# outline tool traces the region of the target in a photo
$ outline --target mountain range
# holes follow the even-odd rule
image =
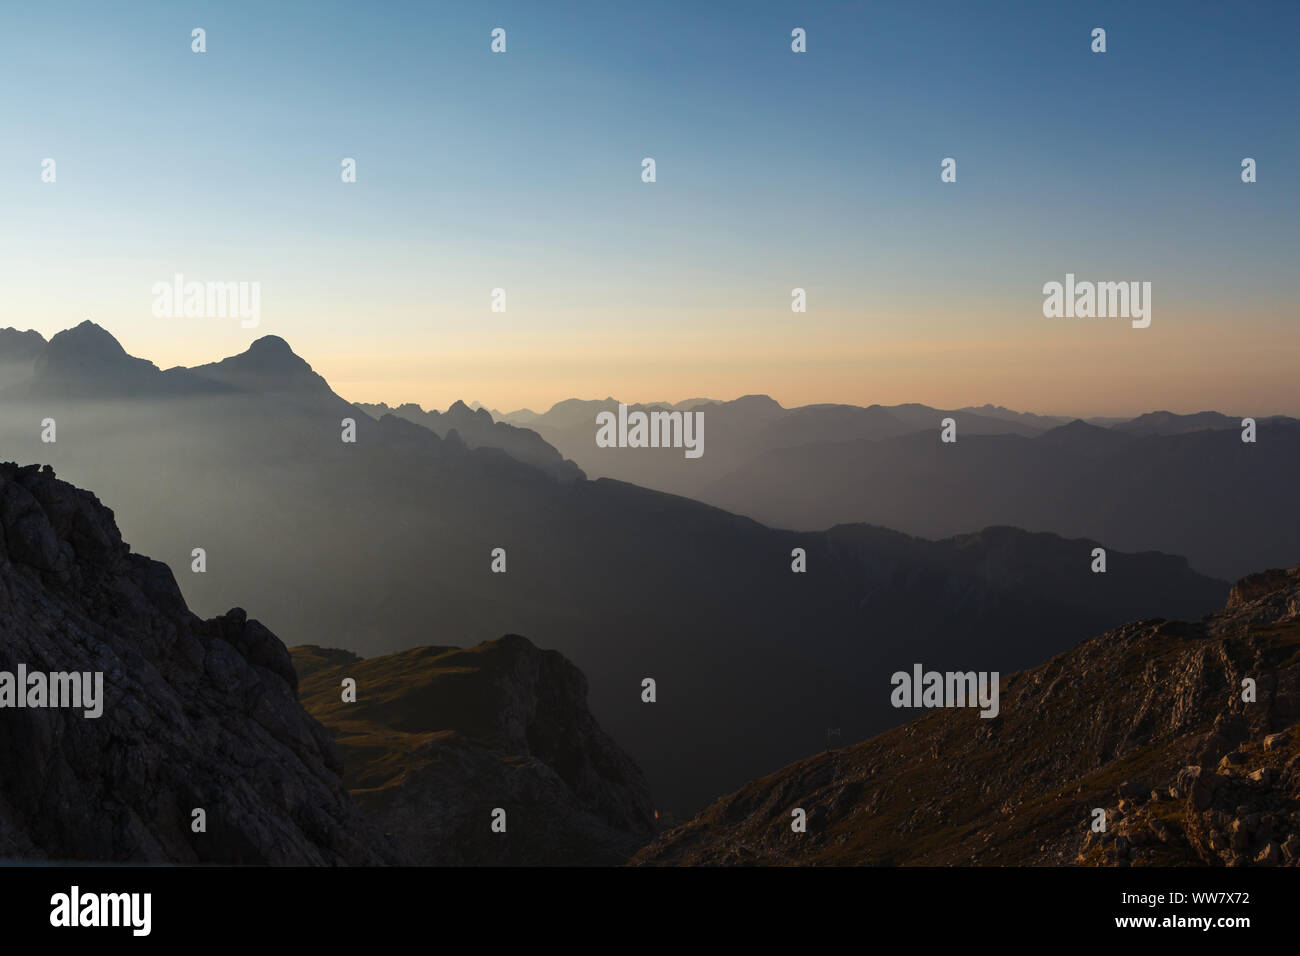
[[[1198,571],[1233,580],[1263,565],[1287,563],[1300,551],[1300,511],[1291,506],[1292,487],[1300,477],[1300,420],[1280,415],[1256,415],[1256,442],[1242,442],[1242,418],[1209,411],[1185,416],[1159,410],[1130,419],[1075,419],[1019,413],[991,405],[947,410],[916,404],[889,406],[813,405],[787,409],[765,395],[753,395],[727,402],[697,401],[686,406],[705,415],[706,454],[689,461],[677,449],[596,447],[595,414],[618,409],[617,400],[560,402],[544,414],[510,413],[503,418],[534,430],[592,477],[607,476],[693,498],[783,529],[820,529],[843,523],[871,523],[926,537],[946,537],[998,524],[1098,539],[1127,550],[1160,550],[1184,555]],[[946,418],[956,422],[956,442],[942,443],[939,429]],[[629,410],[666,409],[670,406],[629,405]]]
[[[47,470],[0,463],[0,673],[77,673],[87,688],[94,672],[103,675],[97,717],[80,708],[16,705],[11,699],[0,712],[0,859],[70,861],[329,865],[399,863],[401,854],[361,813],[342,786],[340,757],[329,736],[297,703],[298,675],[282,642],[238,607],[206,621],[189,611],[169,567],[128,549],[110,512],[92,495],[58,479]]]
[[[15,707],[9,690],[0,711],[0,859],[152,863],[552,865],[791,865],[1298,865],[1300,857],[1300,567],[1253,574],[1232,587],[1224,607],[1193,624],[1156,618],[1131,622],[1001,681],[997,714],[942,708],[864,742],[837,746],[753,781],[660,836],[646,779],[587,709],[585,676],[562,656],[514,634],[465,649],[433,645],[364,660],[348,650],[286,646],[238,607],[205,622],[188,609],[170,569],[126,546],[109,509],[44,466],[0,463],[0,683],[36,671],[104,678],[96,698]]]
[[[1098,636],[1029,670],[1003,677],[1000,714],[989,720],[968,709],[937,710],[867,742],[817,755],[750,782],[640,851],[636,861],[644,865],[1049,865],[1192,866],[1300,865],[1300,567],[1250,575],[1233,588],[1224,609],[1193,624],[1159,619],[1138,621]],[[806,813],[806,833],[791,828],[795,808]],[[1250,700],[1243,681],[1256,682]]]
[[[375,404],[356,403],[356,407],[376,420],[390,414],[427,428],[443,438],[449,438],[452,432],[471,448],[487,447],[500,449],[519,461],[532,465],[564,482],[586,477],[577,465],[561,456],[558,451],[533,430],[494,419],[490,412],[484,408],[472,409],[462,401],[456,401],[445,412],[425,411],[417,405],[409,403],[392,408],[383,403]]]
[[[205,621],[188,610],[170,568],[126,546],[111,512],[92,495],[57,478],[51,469],[0,463],[0,861],[302,865],[453,864],[618,864],[652,836],[655,821],[645,777],[587,710],[585,678],[568,660],[513,634],[469,649],[426,647],[363,661],[350,652],[302,646],[289,651],[274,634],[239,608]],[[76,674],[77,706],[53,698],[56,682]],[[45,676],[43,698],[30,698],[31,676]],[[343,702],[343,677],[355,680],[354,700]],[[504,833],[490,829],[496,809],[506,814]],[[13,699],[15,674],[24,707]]]
[[[13,458],[44,462],[111,501],[130,541],[174,567],[188,603],[206,615],[245,605],[289,644],[341,648],[369,657],[424,646],[466,646],[519,632],[573,660],[590,682],[591,711],[644,770],[657,808],[682,816],[755,774],[823,748],[831,723],[847,741],[865,738],[901,720],[878,690],[882,676],[911,661],[1004,670],[1032,665],[1092,634],[1139,616],[1195,616],[1221,604],[1228,583],[1193,571],[1181,556],[1116,549],[1113,543],[995,526],[933,542],[861,523],[814,531],[783,531],[696,501],[610,479],[561,475],[495,448],[388,413],[376,419],[343,398],[280,338],[266,335],[240,354],[204,366],[164,369],[127,354],[106,330],[85,322],[44,342],[22,333],[0,335],[0,443]],[[1107,573],[1092,573],[1092,551],[1107,547]],[[653,704],[641,699],[647,677],[659,688]],[[754,400],[754,415],[775,415],[771,401]],[[55,442],[42,441],[48,419],[58,425]],[[505,573],[493,572],[497,549],[504,550]],[[726,434],[712,419],[710,443]],[[747,402],[728,413],[744,418]]]

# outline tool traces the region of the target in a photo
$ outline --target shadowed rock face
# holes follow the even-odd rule
[[[94,496],[37,469],[0,463],[0,671],[103,671],[103,716],[87,719],[81,709],[0,707],[0,858],[101,861],[279,864],[375,864],[399,859],[355,807],[340,782],[341,764],[327,733],[303,711],[296,698],[297,680],[288,652],[274,635],[238,608],[206,622],[189,611],[168,566],[129,551],[108,510]],[[194,808],[206,810],[206,833],[191,832]]]
[[[653,812],[646,781],[634,762],[602,731],[587,708],[587,683],[581,672],[557,652],[540,650],[523,637],[511,635],[467,649],[425,647],[361,661],[344,657],[336,666],[322,666],[340,653],[311,647],[293,648],[294,661],[303,663],[303,705],[335,734],[344,756],[346,782],[367,814],[419,864],[581,865],[622,863],[653,834]],[[357,681],[357,701],[344,704],[340,689],[345,677]],[[505,810],[506,832],[493,832],[490,825],[496,808]]]
[[[1127,625],[1090,640],[1036,668],[1003,678],[1000,716],[986,720],[970,709],[939,710],[863,743],[792,764],[716,802],[697,818],[675,829],[638,854],[644,864],[1013,865],[1297,865],[1300,861],[1300,578],[1299,567],[1253,574],[1233,587],[1226,609],[1193,624],[1151,619]],[[791,811],[798,806],[807,812],[807,833],[791,832]],[[1106,810],[1107,831],[1091,832],[1094,808]],[[1243,700],[1246,678],[1255,681],[1255,701]]]

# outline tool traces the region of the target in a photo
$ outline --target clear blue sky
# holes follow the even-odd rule
[[[533,3],[44,3],[9,7],[0,37],[0,178],[7,324],[52,333],[90,316],[159,365],[210,361],[269,331],[283,335],[351,398],[443,404],[458,396],[502,407],[614,392],[639,400],[766,390],[784,401],[946,400],[995,401],[1079,413],[1218,404],[1238,393],[1286,412],[1278,355],[1296,364],[1300,131],[1300,3]],[[1044,323],[1039,288],[1064,274],[1154,281],[1156,317],[1147,339]],[[191,278],[262,282],[263,327],[250,331],[220,320],[156,320],[149,312],[149,286],[179,271]],[[1187,391],[1232,339],[1241,374],[1201,401]],[[1131,389],[1081,407],[1104,358],[1136,379]],[[807,287],[811,312],[792,327],[788,290]],[[487,312],[489,290],[502,285],[511,297],[506,317]],[[1038,377],[1008,378],[1008,365],[1038,359]],[[359,183],[339,183],[342,157],[357,158]],[[939,183],[939,160],[958,159],[958,183]],[[1240,183],[1241,157],[1259,161],[1259,183]],[[507,29],[508,53],[489,53],[490,29]],[[808,54],[790,53],[792,27],[808,30]],[[640,183],[641,157],[657,159],[658,183]],[[1091,54],[1089,32],[1105,27],[1109,52]],[[57,159],[58,183],[39,182],[42,158]],[[190,29],[206,29],[208,53],[190,52]]]

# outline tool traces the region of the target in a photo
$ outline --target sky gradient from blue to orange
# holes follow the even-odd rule
[[[421,3],[53,3],[8,10],[0,44],[4,149],[0,153],[2,325],[54,333],[90,317],[157,365],[197,364],[239,351],[260,334],[280,334],[348,399],[444,407],[456,398],[541,410],[567,396],[659,400],[766,392],[784,403],[921,401],[944,407],[990,402],[1052,414],[1127,414],[1156,409],[1299,414],[1300,71],[1294,51],[1299,4]],[[1070,272],[1082,279],[1152,281],[1154,321],[1143,331],[1118,320],[1044,319],[1041,286]],[[251,331],[228,319],[155,319],[150,288],[180,271],[189,279],[261,282],[263,322]],[[792,287],[808,290],[808,314],[789,312]],[[358,183],[340,183],[341,158],[357,158]],[[1239,181],[1243,156],[1258,160],[1259,183]],[[489,52],[491,28],[507,29],[508,53]],[[939,161],[957,158],[957,183],[939,182]],[[1108,53],[1089,52],[1094,26],[1107,28]],[[808,53],[790,52],[792,27],[808,30]],[[492,288],[507,289],[508,313],[489,312]],[[208,53],[190,53],[192,27],[206,28]],[[657,159],[658,182],[641,183],[641,157]],[[42,158],[57,160],[58,183],[40,183]]]

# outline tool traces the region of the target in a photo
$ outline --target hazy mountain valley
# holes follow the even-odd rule
[[[204,615],[245,606],[287,643],[346,649],[369,658],[427,645],[466,647],[516,632],[569,658],[589,680],[592,713],[645,772],[655,808],[681,817],[757,775],[825,748],[829,727],[847,744],[905,720],[889,703],[887,675],[914,664],[1008,672],[1036,664],[1096,633],[1144,617],[1196,618],[1223,603],[1228,581],[1197,573],[1177,554],[1129,553],[1109,542],[994,527],[933,541],[888,530],[923,483],[911,473],[908,494],[880,504],[884,527],[851,523],[809,531],[780,531],[696,501],[576,471],[573,449],[550,453],[536,422],[516,427],[457,406],[426,426],[391,413],[375,419],[341,397],[279,338],[265,336],[240,355],[196,368],[162,370],[126,354],[107,332],[88,322],[47,342],[9,330],[0,335],[0,441],[10,459],[42,463],[110,503],[131,545],[170,565],[187,600]],[[775,403],[744,401],[709,409],[709,453],[693,462],[675,452],[675,467],[727,461],[729,418],[753,403],[773,435],[854,436],[858,417],[882,420],[879,409],[774,411]],[[1030,437],[1044,422],[1009,420],[979,410],[957,414],[961,455],[981,429],[1010,428],[1012,434],[984,436],[989,448],[1054,441],[1074,425]],[[939,445],[930,408],[887,411],[901,446]],[[1293,530],[1284,514],[1259,533],[1282,549]],[[808,508],[820,497],[795,483],[785,497]],[[1118,442],[1164,442],[1170,437],[1130,435],[1106,429]],[[1107,573],[1090,571],[1096,546],[1107,548]],[[641,700],[646,677],[658,687],[654,704]],[[343,441],[344,419],[355,420],[355,442]],[[493,572],[495,549],[504,549],[505,573]],[[56,441],[41,441],[47,419],[56,423]],[[1163,488],[1145,506],[1156,511],[1168,495]]]
[[[0,678],[31,665],[106,674],[105,692],[92,712],[32,707],[7,711],[0,726],[0,855],[7,859],[300,864],[898,864],[1275,865],[1300,862],[1300,663],[1300,567],[1251,575],[1232,588],[1224,609],[1194,624],[1150,619],[1127,624],[1001,682],[1002,704],[991,720],[968,708],[930,713],[863,743],[835,746],[747,784],[679,826],[665,829],[640,770],[589,713],[585,676],[563,657],[514,634],[467,649],[430,646],[362,660],[351,651],[285,644],[238,607],[205,622],[188,610],[170,570],[124,545],[109,508],[43,469],[3,464],[0,475]],[[1088,825],[1100,811],[1110,823],[1101,833]],[[804,814],[805,832],[791,829],[791,814]],[[355,702],[339,692],[356,681]]]
[[[606,476],[688,496],[779,528],[820,529],[843,523],[865,522],[924,537],[942,538],[998,524],[1100,540],[1124,550],[1157,550],[1186,556],[1195,570],[1232,580],[1265,565],[1290,563],[1300,551],[1300,511],[1290,506],[1293,485],[1300,472],[1300,420],[1257,411],[1255,442],[1242,442],[1242,415],[1148,413],[1135,418],[1082,420],[1018,413],[994,406],[945,410],[922,405],[878,406],[816,405],[787,409],[761,394],[726,402],[694,401],[670,407],[703,410],[709,429],[708,455],[684,463],[679,453],[663,449],[600,449],[592,441],[594,413],[618,407],[616,400],[560,402],[546,413],[509,413],[501,419],[535,430],[592,477]],[[938,441],[943,420],[954,421],[956,442]]]

